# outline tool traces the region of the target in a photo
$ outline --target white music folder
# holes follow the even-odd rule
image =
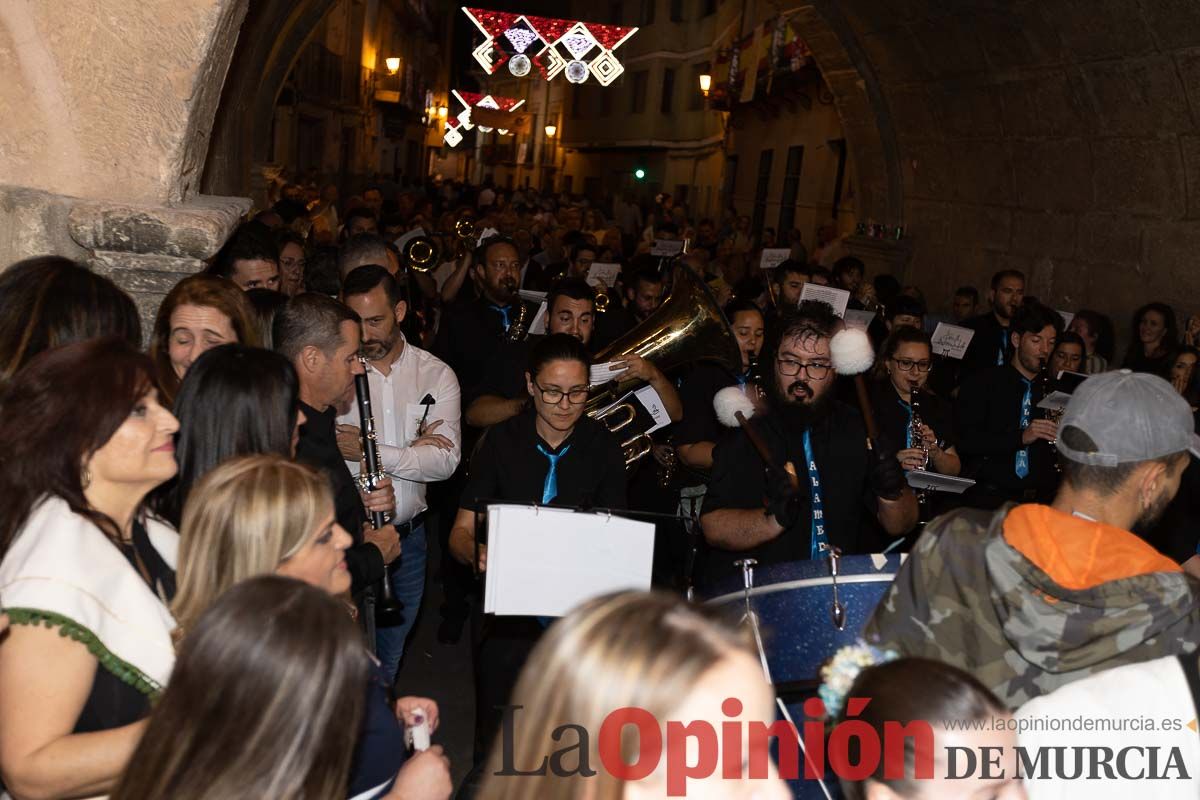
[[[655,525],[600,513],[585,513],[562,509],[517,505],[497,504],[488,506],[487,567],[485,574],[485,614],[560,617],[584,601],[615,591],[650,589]]]

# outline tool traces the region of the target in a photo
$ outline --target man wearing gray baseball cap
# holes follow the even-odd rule
[[[1064,477],[1052,505],[1006,505],[995,512],[961,509],[931,521],[866,627],[867,638],[906,655],[939,659],[969,671],[1013,707],[1091,674],[1120,665],[1193,651],[1200,642],[1200,583],[1134,533],[1153,526],[1177,492],[1188,461],[1200,451],[1190,407],[1168,382],[1156,376],[1123,370],[1090,377],[1076,389],[1060,421],[1057,444]]]

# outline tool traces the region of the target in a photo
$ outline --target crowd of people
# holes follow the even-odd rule
[[[455,790],[440,746],[409,748],[415,730],[473,723],[440,718],[437,699],[407,695],[396,679],[431,581],[440,583],[439,640],[472,639],[476,714],[472,766],[459,798],[660,797],[665,774],[595,774],[598,735],[610,711],[635,706],[658,718],[771,723],[775,702],[746,631],[692,601],[739,583],[743,558],[763,565],[899,550],[910,554],[864,633],[871,645],[894,656],[860,672],[850,695],[873,698],[864,721],[882,733],[888,720],[993,719],[1075,712],[1097,697],[1130,714],[1108,686],[1169,686],[1174,707],[1200,707],[1200,477],[1195,420],[1200,401],[1200,320],[1153,301],[1133,312],[1129,346],[1117,354],[1114,322],[1094,309],[1055,309],[1026,294],[1025,276],[1011,269],[957,291],[944,313],[927,308],[921,287],[867,272],[832,225],[822,227],[810,252],[799,232],[753,231],[749,217],[698,218],[667,194],[641,205],[629,196],[600,207],[584,198],[433,181],[403,188],[382,182],[341,203],[336,187],[289,185],[236,230],[206,270],[172,287],[144,338],[136,305],[118,286],[79,263],[51,255],[18,262],[0,275],[0,607],[0,782],[12,798],[448,798]],[[649,515],[656,520],[652,591],[599,597],[559,620],[481,613],[489,551],[480,520],[497,501]],[[663,302],[687,292],[712,310],[737,359],[714,364],[704,352],[668,364],[629,345],[662,323]],[[801,297],[808,282],[845,290],[849,309],[868,313],[874,363],[863,383],[840,367],[834,341],[848,325],[829,304]],[[642,411],[619,434],[592,413],[597,366],[626,387],[650,387],[666,420],[641,437]],[[787,796],[773,766],[764,777],[715,773],[692,780],[688,797]],[[842,781],[847,798],[965,796],[882,772]],[[1073,796],[1055,781],[1023,783],[973,775],[972,797]],[[587,730],[568,770],[506,772],[557,751],[564,725]],[[980,739],[939,727],[939,743],[1015,748],[1018,740],[1004,724]],[[962,494],[912,489],[914,471],[971,479]],[[733,386],[754,414],[731,429],[713,403]],[[973,332],[960,359],[933,344],[940,322]],[[1128,781],[1090,783],[1088,796],[1119,796]],[[1185,741],[1186,759],[1200,782],[1200,741]],[[789,258],[764,271],[761,251],[787,247]],[[626,764],[639,761],[634,738],[618,742]],[[512,706],[528,709],[519,734],[508,728]]]

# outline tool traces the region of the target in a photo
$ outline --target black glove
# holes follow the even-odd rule
[[[784,470],[777,468],[768,468],[766,478],[767,512],[775,518],[779,525],[785,529],[792,527],[800,518],[810,501],[809,493],[804,491],[802,486],[797,489],[793,483],[795,479]]]
[[[889,450],[884,451],[876,450],[876,459],[869,472],[869,484],[873,493],[879,498],[891,501],[898,500],[902,495],[907,484],[906,478],[898,460],[896,452]]]

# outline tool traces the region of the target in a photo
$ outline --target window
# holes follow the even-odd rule
[[[767,194],[770,181],[773,158],[773,149],[761,150],[758,171],[754,207],[752,219],[752,234],[756,240],[760,236],[764,223],[767,201]]]
[[[667,67],[664,71],[662,85],[662,93],[660,101],[660,111],[664,114],[669,114],[672,112],[675,76],[675,70]]]
[[[709,62],[705,62],[693,66],[691,72],[692,77],[688,91],[688,99],[687,110],[694,111],[702,110],[704,106],[704,97],[700,89],[700,85],[699,80],[701,75],[706,74],[711,75],[711,66]]]
[[[655,17],[655,7],[657,0],[641,0],[641,11],[639,25],[644,27],[654,23]]]
[[[632,114],[639,114],[645,112],[647,86],[648,80],[648,72],[644,70],[633,74],[632,79],[631,101],[630,110]]]
[[[669,14],[671,22],[683,22],[683,0],[670,0],[670,5]]]
[[[788,149],[787,161],[781,198],[781,207],[777,231],[778,241],[783,242],[789,241],[788,236],[794,227],[795,209],[804,150],[803,146],[793,146]]]

